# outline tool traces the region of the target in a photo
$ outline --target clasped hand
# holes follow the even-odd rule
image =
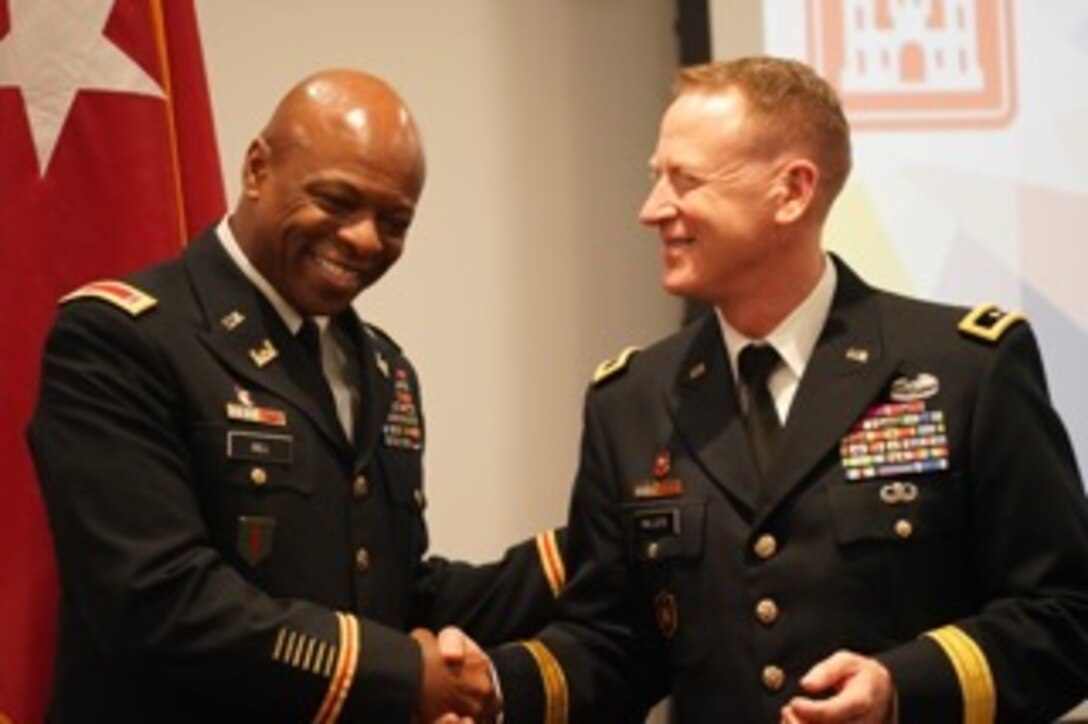
[[[847,651],[840,651],[818,663],[802,677],[800,684],[805,695],[795,697],[782,709],[781,724],[837,724],[847,722],[851,724],[892,724],[895,720],[895,690],[889,671],[877,660]]]
[[[499,713],[501,706],[492,676],[490,661],[480,647],[460,629],[448,626],[436,636],[429,631],[422,629],[412,630],[411,635],[421,648],[423,665],[422,688],[417,714],[418,724],[454,724],[468,722],[492,722]]]

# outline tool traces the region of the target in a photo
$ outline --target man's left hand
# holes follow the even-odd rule
[[[874,659],[841,650],[820,662],[807,672],[800,682],[803,691],[814,698],[803,696],[794,697],[782,710],[782,724],[835,724],[848,722],[860,724],[890,724],[894,721],[895,705],[895,693],[890,674],[884,666]]]

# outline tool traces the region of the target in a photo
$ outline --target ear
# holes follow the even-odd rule
[[[819,169],[812,161],[802,158],[789,161],[783,168],[775,182],[774,194],[775,204],[775,221],[782,225],[791,224],[802,218],[813,202],[819,177]]]
[[[267,177],[269,172],[270,154],[271,150],[269,144],[262,136],[258,136],[250,144],[246,151],[242,174],[242,191],[244,196],[251,198],[259,197],[259,188]]]

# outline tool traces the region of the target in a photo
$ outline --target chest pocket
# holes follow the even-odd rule
[[[666,562],[671,560],[698,559],[702,555],[705,535],[706,501],[677,500],[649,503],[628,503],[623,506],[624,520],[631,559],[641,563]]]
[[[866,542],[894,542],[927,541],[956,535],[963,519],[963,492],[960,476],[955,474],[938,475],[843,483],[828,488],[837,541],[844,546]]]
[[[289,429],[258,429],[246,426],[209,423],[195,426],[192,433],[195,465],[201,470],[201,484],[219,486],[227,485],[234,489],[247,490],[255,494],[267,494],[279,491],[308,495],[313,493],[317,480],[317,474],[306,474],[308,449],[304,442]]]

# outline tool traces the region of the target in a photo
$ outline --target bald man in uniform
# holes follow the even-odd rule
[[[531,633],[547,619],[564,574],[556,538],[549,533],[511,549],[500,563],[476,567],[428,557],[421,466],[424,432],[417,373],[392,338],[358,318],[351,302],[400,258],[424,182],[424,157],[417,128],[400,97],[380,79],[357,71],[331,70],[309,77],[288,93],[245,155],[241,196],[232,214],[193,242],[180,258],[125,278],[94,282],[66,296],[45,351],[40,400],[28,434],[54,534],[63,596],[51,722],[367,721],[384,722],[428,721],[446,712],[483,717],[496,706],[489,668],[476,647],[450,628],[440,650],[432,631],[457,624],[484,645]]]

